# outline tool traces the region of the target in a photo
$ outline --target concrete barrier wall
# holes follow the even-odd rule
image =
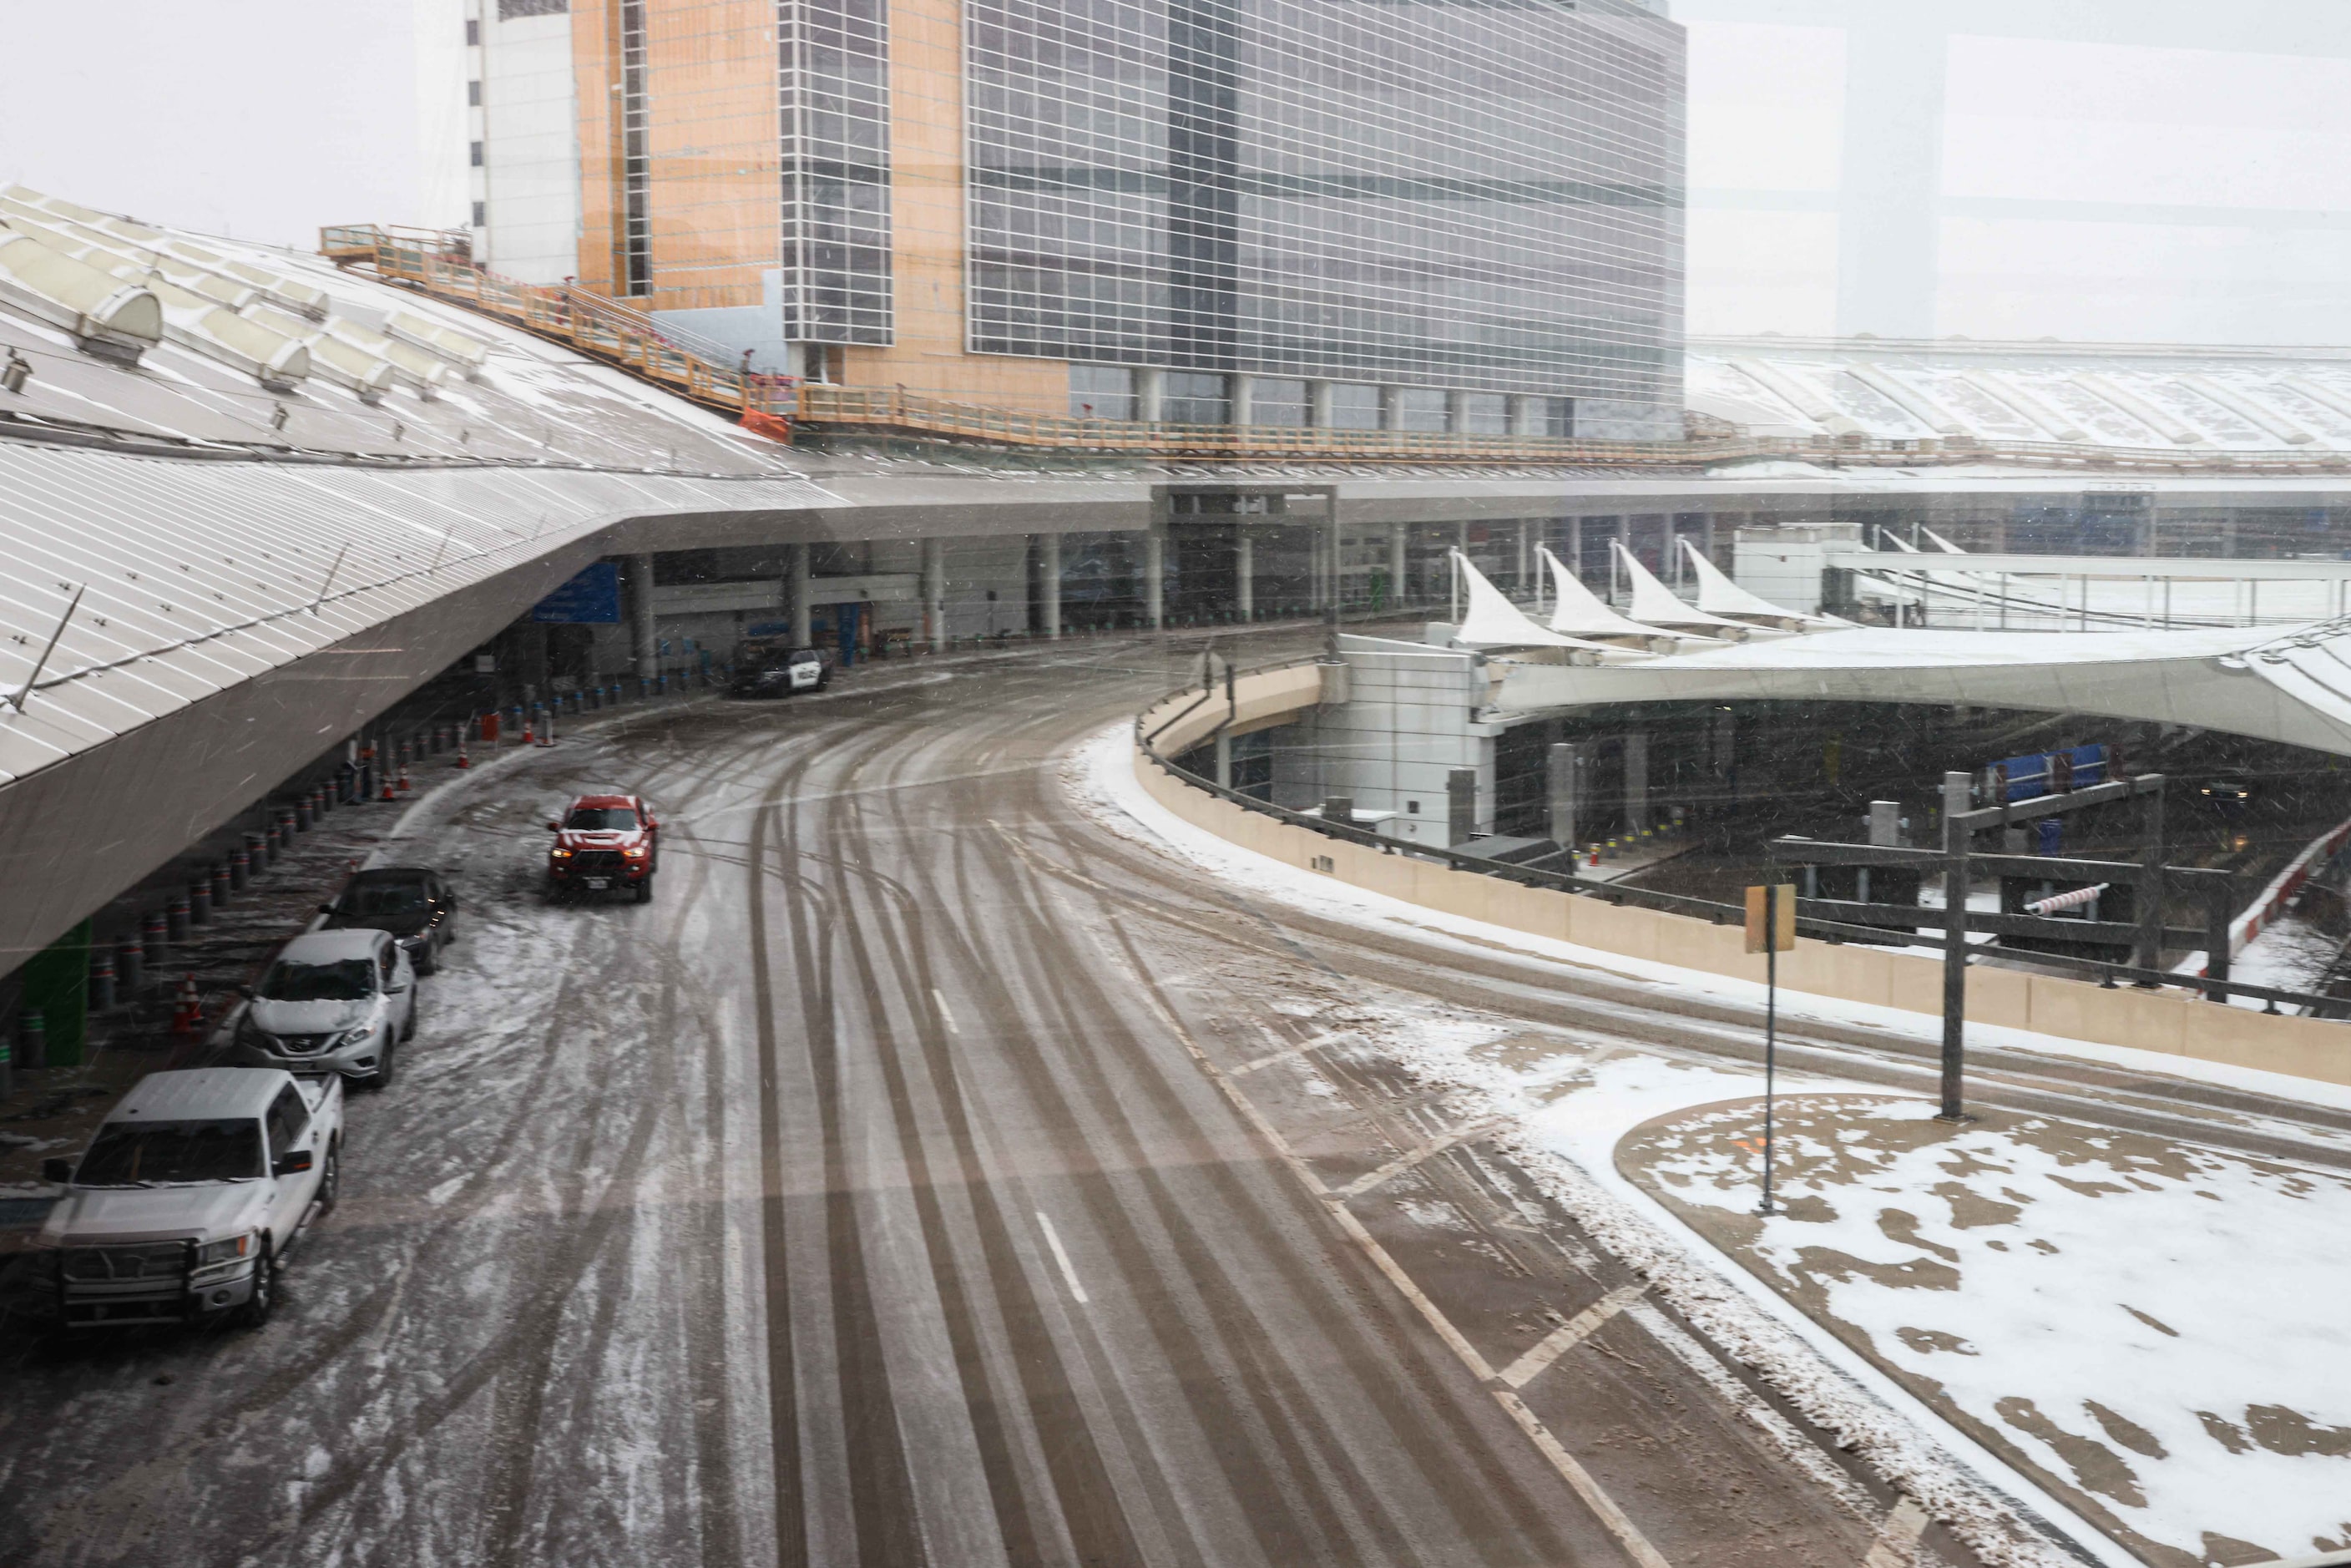
[[[1745,953],[1742,928],[1526,885],[1332,838],[1238,806],[1186,782],[1136,751],[1136,777],[1153,798],[1182,819],[1241,847],[1311,873],[1453,915],[1603,951],[1762,983],[1764,956]],[[2125,1046],[2351,1085],[2351,1025],[2218,1005],[2179,990],[2148,991],[1973,966],[1967,980],[1969,1019],[2096,1043]],[[1865,946],[1806,940],[1780,958],[1779,983],[1792,990],[1940,1016],[1942,959]],[[1237,693],[1244,721],[1313,703],[1320,686],[1311,665],[1241,677]],[[1211,730],[1228,710],[1219,697],[1168,730],[1158,746],[1171,756]],[[1144,722],[1145,734],[1184,706],[1190,697],[1160,704]]]

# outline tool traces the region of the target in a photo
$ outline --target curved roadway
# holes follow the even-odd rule
[[[304,1241],[280,1315],[265,1332],[51,1343],[19,1353],[0,1434],[0,1560],[23,1563],[936,1564],[1780,1565],[1877,1564],[1893,1496],[1662,1312],[1619,1312],[1638,1281],[1475,1136],[1447,1145],[1444,1098],[1392,1064],[1301,1051],[1372,1005],[1499,1018],[1669,1052],[1752,1054],[1753,1021],[1729,1005],[1662,1007],[1655,990],[1499,955],[1479,959],[1248,901],[1075,810],[1056,759],[1179,679],[1189,646],[1101,643],[867,673],[827,697],[768,706],[708,703],[623,719],[476,771],[419,807],[403,853],[457,872],[468,921],[393,1088],[353,1100],[344,1205]],[[535,891],[545,813],[569,790],[637,786],[664,810],[664,869],[651,905],[545,905]],[[2169,1083],[2023,1060],[1987,1063],[1986,1091],[2163,1123],[2199,1113]],[[1925,1083],[1923,1049],[1860,1032],[1793,1042],[1834,1072]],[[2246,1103],[2241,1137],[2325,1159],[2344,1127]],[[1582,1322],[1583,1345],[1515,1383],[1526,1350]],[[1926,1560],[1973,1561],[1937,1527]]]

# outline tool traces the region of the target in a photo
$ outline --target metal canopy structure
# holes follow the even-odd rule
[[[2074,634],[1855,628],[1601,667],[1515,664],[1507,667],[1492,706],[1499,716],[1631,702],[1749,700],[1941,703],[2089,715],[2189,726],[2351,756],[2351,618],[2313,624],[2282,634],[2240,628]]]

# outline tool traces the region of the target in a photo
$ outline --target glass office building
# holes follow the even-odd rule
[[[967,8],[970,347],[978,351],[1165,369],[1165,416],[1208,414],[1218,393],[1182,391],[1202,373],[1260,376],[1249,413],[1261,423],[1304,423],[1303,381],[1389,390],[1384,423],[1393,428],[1508,429],[1514,412],[1499,393],[1574,398],[1636,426],[1680,405],[1683,52],[1679,28],[1641,5],[1546,0],[1471,5],[1308,0],[972,0]],[[1117,395],[1113,378],[1080,376],[1071,395]]]
[[[793,346],[791,365],[813,376],[1102,418],[1470,433],[1676,437],[1681,434],[1684,43],[1654,0],[572,0],[583,80],[609,78],[607,92],[580,94],[587,162],[580,276],[708,335],[750,332]]]

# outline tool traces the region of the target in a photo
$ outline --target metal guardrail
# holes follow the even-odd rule
[[[1395,854],[1416,858],[1524,885],[1724,925],[1744,924],[1745,905],[1583,879],[1571,874],[1506,864],[1449,847],[1401,843],[1369,830],[1343,825],[1250,796],[1176,764],[1154,745],[1159,731],[1144,731],[1148,715],[1170,702],[1198,694],[1188,713],[1217,695],[1214,688],[1186,685],[1170,692],[1138,714],[1134,725],[1135,745],[1147,759],[1180,781],[1256,813],[1332,838]],[[2202,993],[2214,1003],[2239,996],[2265,1003],[2264,1012],[2276,1013],[2283,1003],[2305,1008],[2326,1003],[2328,998],[2286,989],[2057,954],[1981,948],[1970,943],[1969,958],[1997,956],[2095,978],[2102,987],[2173,987]],[[1797,931],[1835,946],[1848,941],[1865,946],[1921,947],[1949,957],[1949,936],[1929,929],[1889,939],[1886,929],[1807,915],[1798,905]],[[1284,660],[1231,672],[1232,680],[1319,662],[1319,654]],[[1921,909],[1922,915],[1940,916],[1941,911]]]
[[[529,286],[485,270],[471,260],[466,233],[352,224],[321,228],[319,252],[340,266],[371,265],[378,276],[495,316],[604,360],[705,405],[740,413],[751,427],[781,436],[790,425],[980,444],[1023,450],[1206,462],[1307,462],[1508,466],[1565,465],[1620,469],[1679,469],[1740,461],[1782,459],[1832,467],[1907,466],[1991,462],[2067,470],[2302,474],[2351,471],[2351,455],[2291,452],[2199,453],[2047,443],[1870,439],[1852,436],[1782,439],[1719,438],[1649,442],[1301,426],[1207,425],[1091,419],[984,406],[889,387],[835,385],[743,371],[735,350],[668,327],[624,303],[580,288]]]
[[[740,414],[756,429],[763,420],[777,422],[766,434],[784,435],[794,410],[796,378],[745,371],[722,344],[657,326],[646,313],[582,289],[525,284],[480,268],[460,246],[463,235],[359,225],[322,227],[319,252],[341,267],[367,265],[381,277],[501,319],[622,368],[701,404]]]

